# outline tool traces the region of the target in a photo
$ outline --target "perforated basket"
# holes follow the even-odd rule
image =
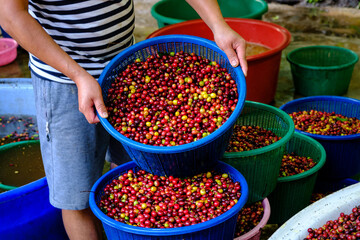
[[[298,156],[310,157],[313,161],[317,163],[314,167],[304,172],[295,175],[284,177],[279,177],[275,190],[268,197],[272,207],[272,213],[269,222],[278,224],[282,224],[298,212],[310,204],[311,195],[313,191],[319,171],[324,165],[326,161],[326,154],[322,145],[312,138],[300,133],[296,132],[286,145],[286,153],[294,153]]]
[[[232,167],[220,161],[216,165],[216,172],[228,173],[231,179],[240,183],[241,189],[241,196],[237,203],[229,210],[217,217],[208,221],[189,226],[165,229],[153,228],[146,228],[134,226],[119,222],[109,217],[101,211],[97,205],[99,202],[103,194],[103,190],[106,186],[110,182],[121,174],[133,168],[134,172],[140,170],[134,162],[130,162],[122,165],[104,174],[94,185],[90,193],[90,207],[96,217],[100,219],[104,227],[105,232],[109,240],[121,239],[144,240],[181,240],[185,239],[200,240],[232,240],[234,235],[237,218],[239,212],[246,202],[248,194],[248,189],[246,181],[242,174]]]
[[[295,131],[302,133],[313,138],[319,142],[325,149],[327,158],[324,166],[319,173],[319,178],[326,179],[341,179],[348,178],[360,173],[360,134],[349,135],[345,136],[328,136],[313,134],[302,131],[296,129]],[[360,100],[346,97],[334,96],[315,96],[311,97],[307,97],[296,99],[285,104],[279,107],[288,114],[294,112],[315,110],[327,112],[334,112],[349,117],[355,117],[360,120]]]
[[[271,131],[281,138],[281,139],[274,143],[264,147],[252,150],[240,152],[226,152],[223,156],[222,160],[242,172],[249,186],[249,196],[248,203],[253,203],[264,199],[275,189],[283,155],[284,153],[286,144],[294,134],[294,124],[291,118],[283,111],[275,107],[261,103],[249,101],[246,101],[244,108],[240,116],[236,121],[236,125],[243,126],[257,126]]]
[[[295,49],[287,55],[287,60],[290,64],[292,76],[296,92],[300,93],[304,96],[327,95],[344,95],[348,90],[355,64],[358,62],[359,58],[355,52],[345,48],[333,46],[308,46]]]
[[[165,147],[146,145],[132,140],[119,133],[106,119],[102,118],[98,115],[101,123],[108,132],[116,139],[121,142],[131,158],[143,169],[154,174],[181,177],[194,175],[212,168],[224,153],[230,138],[236,120],[240,114],[244,104],[246,95],[246,86],[245,79],[240,67],[233,68],[230,64],[224,52],[218,48],[214,42],[203,38],[193,36],[181,35],[167,35],[148,39],[138,43],[128,48],[117,55],[106,67],[100,76],[99,81],[105,101],[106,101],[107,92],[115,78],[130,64],[134,62],[137,58],[144,60],[150,55],[160,52],[175,52],[183,51],[187,53],[193,53],[219,63],[222,67],[226,68],[236,82],[238,93],[238,102],[236,108],[226,122],[219,128],[209,135],[194,142],[182,145],[169,147]]]

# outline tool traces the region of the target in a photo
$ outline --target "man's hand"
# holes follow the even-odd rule
[[[247,75],[248,68],[245,54],[246,50],[246,44],[245,40],[228,25],[223,17],[218,4],[217,0],[186,0],[190,5],[199,15],[202,19],[208,26],[214,34],[214,39],[217,45],[224,51],[233,67],[240,65],[245,76]]]
[[[217,45],[224,51],[233,67],[237,67],[240,63],[240,65],[245,76],[247,75],[248,67],[246,59],[246,41],[237,33],[229,27],[225,27],[227,28],[220,28],[219,31],[214,33],[214,39]]]
[[[105,105],[103,101],[102,92],[100,86],[96,80],[89,75],[85,78],[87,79],[82,79],[77,81],[78,93],[79,111],[83,113],[87,120],[91,124],[98,123],[99,119],[95,112],[95,108],[102,118],[107,118],[108,114]]]

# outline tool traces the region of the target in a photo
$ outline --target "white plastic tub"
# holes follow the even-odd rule
[[[343,211],[346,215],[347,214],[351,213],[352,208],[356,206],[360,205],[360,183],[357,183],[345,188],[344,188],[325,197],[319,200],[300,211],[281,226],[268,240],[302,240],[308,235],[307,228],[318,228],[322,226],[329,220],[336,220]]]

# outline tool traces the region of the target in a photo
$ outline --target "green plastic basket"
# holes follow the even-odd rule
[[[189,20],[200,19],[200,16],[196,12],[186,1],[182,0],[163,0],[154,4],[151,9],[151,13],[153,17],[157,20],[159,29],[167,25],[178,23]],[[245,18],[253,19],[257,19],[261,20],[264,13],[268,12],[268,5],[266,1],[262,0],[218,0],[219,5],[222,13],[224,17]]]
[[[248,125],[261,127],[271,131],[282,138],[280,140],[270,145],[257,149],[241,152],[226,152],[223,156],[222,160],[239,170],[244,175],[249,187],[249,193],[248,204],[253,203],[264,199],[275,189],[283,155],[285,150],[286,143],[290,140],[294,133],[294,124],[291,118],[283,111],[275,107],[266,104],[250,101],[245,101],[244,107],[240,116],[235,124],[240,125]]]
[[[296,155],[310,157],[317,163],[314,167],[309,170],[302,173],[291,176],[283,177],[279,177],[275,190],[268,196],[272,209],[272,211],[269,222],[271,223],[282,224],[285,222],[298,212],[310,204],[311,197],[316,181],[319,170],[324,166],[326,159],[326,153],[322,145],[312,138],[300,133],[295,132],[293,136],[287,144],[286,147],[286,152],[290,153],[294,152]]]
[[[355,52],[345,48],[333,46],[309,46],[307,47],[298,48],[290,52],[287,56],[287,60],[290,64],[292,76],[296,92],[304,96],[325,95],[344,95],[348,90],[354,67],[359,58]]]
[[[32,147],[39,148],[39,152],[40,150],[40,141],[38,140],[25,140],[27,141],[23,141],[10,143],[0,146],[0,159],[5,159],[5,157],[9,154],[14,153],[18,151],[23,151],[24,148],[30,148]],[[20,186],[13,186],[6,184],[4,184],[0,182],[0,192],[5,191],[6,191],[18,188]]]

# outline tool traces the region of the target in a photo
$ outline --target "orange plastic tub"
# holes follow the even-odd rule
[[[288,30],[276,24],[254,19],[229,18],[225,18],[227,23],[248,42],[262,45],[270,49],[265,52],[247,57],[248,65],[248,73],[246,78],[247,90],[247,95],[246,100],[254,101],[269,104],[274,100],[277,86],[282,50],[288,46],[291,40],[291,35]],[[174,24],[161,28],[150,34],[147,38],[150,38],[163,35],[178,34],[183,34],[197,36],[212,40],[214,39],[211,31],[203,21],[199,19]]]

